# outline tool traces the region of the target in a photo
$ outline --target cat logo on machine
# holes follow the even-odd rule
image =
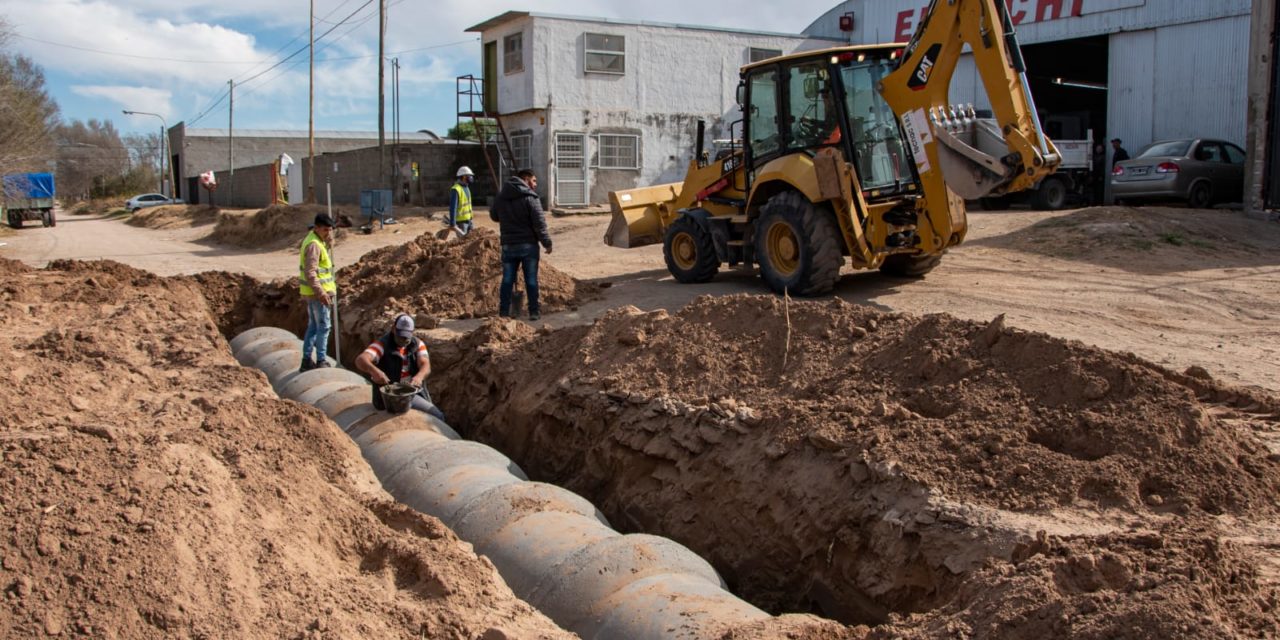
[[[941,48],[941,43],[934,43],[926,52],[922,57],[908,81],[907,86],[912,90],[921,90],[926,87],[932,73]]]

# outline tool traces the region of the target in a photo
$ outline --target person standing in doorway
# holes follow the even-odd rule
[[[500,317],[510,317],[512,292],[517,269],[522,270],[527,294],[529,321],[534,322],[540,320],[540,309],[538,283],[538,269],[540,254],[539,244],[551,255],[552,243],[541,204],[536,191],[537,179],[532,170],[522,169],[504,183],[496,201],[490,211],[490,218],[500,225],[502,276],[500,291]]]
[[[307,317],[307,327],[303,340],[301,371],[331,366],[326,357],[331,323],[330,308],[337,291],[334,267],[330,251],[332,230],[337,225],[325,212],[315,216],[313,227],[304,239],[300,247],[300,295],[306,301]]]
[[[1113,168],[1118,162],[1130,159],[1128,152],[1123,148],[1121,139],[1117,138],[1114,138],[1110,141],[1113,148],[1113,155],[1112,164]]]
[[[473,227],[472,214],[472,203],[469,185],[474,181],[474,174],[468,166],[461,166],[456,172],[456,180],[451,190],[449,215],[446,221],[447,226],[457,229],[461,235],[466,235]]]

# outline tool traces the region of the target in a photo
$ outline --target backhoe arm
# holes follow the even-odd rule
[[[928,12],[906,49],[898,69],[884,79],[880,93],[901,120],[915,158],[931,220],[936,231],[946,232],[958,222],[963,227],[963,211],[940,215],[942,208],[953,208],[947,188],[966,200],[1028,189],[1056,169],[1060,159],[1055,145],[1043,135],[1025,76],[1025,66],[1004,0],[932,0]],[[995,123],[977,119],[971,106],[953,106],[947,101],[951,80],[966,44],[970,49],[992,107]]]

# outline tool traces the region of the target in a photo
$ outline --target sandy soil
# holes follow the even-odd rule
[[[787,302],[769,294],[699,298],[676,314],[623,307],[590,324],[543,333],[515,320],[492,320],[460,341],[434,347],[436,399],[462,433],[506,452],[537,479],[561,484],[593,500],[619,528],[671,536],[709,558],[739,595],[773,612],[813,611],[848,623],[876,625],[869,637],[935,637],[949,629],[1000,638],[1092,637],[1261,637],[1280,633],[1277,611],[1280,526],[1280,402],[1160,367],[1134,357],[990,323],[878,311],[841,302]]]
[[[0,511],[6,524],[0,543],[0,637],[205,638],[573,638],[513,595],[492,567],[438,521],[397,505],[383,492],[353,443],[313,408],[277,399],[261,373],[237,365],[197,289],[110,262],[62,263],[37,273],[0,259],[0,357],[6,362],[0,387]]]
[[[983,322],[1003,313],[1009,326],[1044,332],[1112,350],[1127,351],[1175,369],[1201,365],[1218,379],[1280,391],[1280,332],[1273,327],[1280,314],[1280,230],[1275,223],[1245,219],[1238,211],[1111,207],[1058,212],[1016,211],[970,213],[971,230],[966,243],[946,256],[941,266],[923,280],[899,280],[873,272],[847,272],[835,294],[842,299],[884,310],[947,314]],[[297,261],[291,241],[276,250],[249,250],[211,243],[208,225],[189,229],[141,230],[95,216],[66,217],[56,228],[0,229],[0,255],[40,266],[56,258],[117,260],[163,275],[235,270],[262,280],[295,276]],[[611,284],[603,299],[570,312],[543,316],[552,327],[587,322],[613,307],[627,303],[646,310],[680,308],[698,295],[764,291],[753,273],[724,272],[709,284],[692,286],[675,283],[665,271],[659,245],[623,251],[602,245],[607,216],[552,218],[556,253],[543,259],[573,277]],[[346,239],[334,252],[339,267],[353,264],[362,254],[380,247],[406,243],[424,232],[441,228],[421,212],[403,216],[404,225]],[[443,325],[458,331],[472,330],[479,321],[460,321]],[[477,212],[479,227],[494,227],[484,212]]]

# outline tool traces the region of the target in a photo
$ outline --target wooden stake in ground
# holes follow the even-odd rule
[[[792,328],[789,313],[789,294],[788,289],[784,286],[784,312],[786,324],[786,333],[784,353],[784,357],[782,367],[783,372],[785,372],[789,356]]]

